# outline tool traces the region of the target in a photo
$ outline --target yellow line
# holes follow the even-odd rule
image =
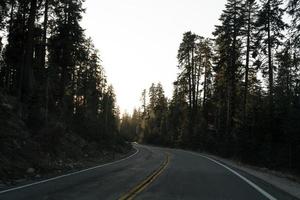
[[[160,175],[166,168],[169,162],[169,155],[168,152],[165,160],[157,170],[156,170],[151,174],[144,180],[139,184],[137,185],[133,188],[127,193],[120,197],[119,200],[131,200],[140,193],[152,183],[156,179],[160,176]]]

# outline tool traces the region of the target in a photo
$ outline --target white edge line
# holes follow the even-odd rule
[[[0,194],[2,194],[13,191],[29,187],[40,184],[48,182],[59,179],[73,175],[92,170],[99,168],[100,168],[117,163],[121,162],[122,161],[126,160],[134,156],[138,153],[139,153],[139,149],[136,148],[136,147],[132,147],[137,151],[135,153],[129,156],[122,159],[100,165],[89,168],[74,172],[55,177],[40,181],[29,184],[24,185],[17,187],[12,188],[5,190],[0,191]]]
[[[209,157],[203,155],[188,151],[184,151],[190,153],[194,155],[202,157],[207,159],[225,168],[243,180],[259,192],[263,195],[270,200],[277,200],[277,199],[263,189],[261,188],[251,181],[237,172],[225,165]]]

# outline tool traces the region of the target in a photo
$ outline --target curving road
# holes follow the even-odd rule
[[[134,145],[137,151],[134,155],[116,162],[98,166],[85,170],[42,181],[0,191],[0,200],[91,200],[114,199],[147,199],[151,200],[155,199],[168,200],[186,199],[217,200],[274,200],[276,199],[281,200],[296,199],[276,188],[242,171],[228,167],[223,164],[199,154],[187,151],[138,145]]]

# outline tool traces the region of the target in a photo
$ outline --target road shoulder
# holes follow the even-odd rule
[[[262,169],[255,167],[243,164],[239,162],[227,159],[222,158],[214,155],[202,153],[201,154],[206,156],[223,163],[229,167],[232,168],[239,170],[245,173],[262,180],[263,181],[274,186],[279,189],[288,194],[300,199],[300,183],[291,180],[287,177],[286,177],[282,174],[281,176],[277,175],[273,172],[266,169]]]
[[[22,179],[14,180],[15,181],[8,183],[10,184],[5,184],[0,182],[0,194],[4,192],[5,191],[13,190],[16,188],[21,188],[42,183],[58,179],[71,175],[76,174],[94,169],[104,166],[120,162],[129,158],[133,156],[139,152],[138,148],[133,147],[127,152],[121,153],[117,153],[112,156],[105,158],[107,159],[99,158],[100,159],[94,158],[88,162],[86,161],[82,162],[83,164],[77,167],[75,167],[71,169],[67,169],[56,171],[46,174],[42,174],[38,176],[30,177]]]

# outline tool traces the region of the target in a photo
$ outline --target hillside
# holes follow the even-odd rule
[[[6,184],[12,184],[19,179],[38,178],[44,175],[58,174],[70,170],[84,168],[95,164],[109,161],[119,157],[127,153],[131,150],[131,146],[120,140],[119,143],[111,146],[88,141],[76,133],[70,131],[66,125],[57,121],[55,124],[51,124],[48,128],[41,129],[38,135],[33,134],[19,115],[20,111],[20,103],[13,97],[0,93],[0,168],[0,181]]]

